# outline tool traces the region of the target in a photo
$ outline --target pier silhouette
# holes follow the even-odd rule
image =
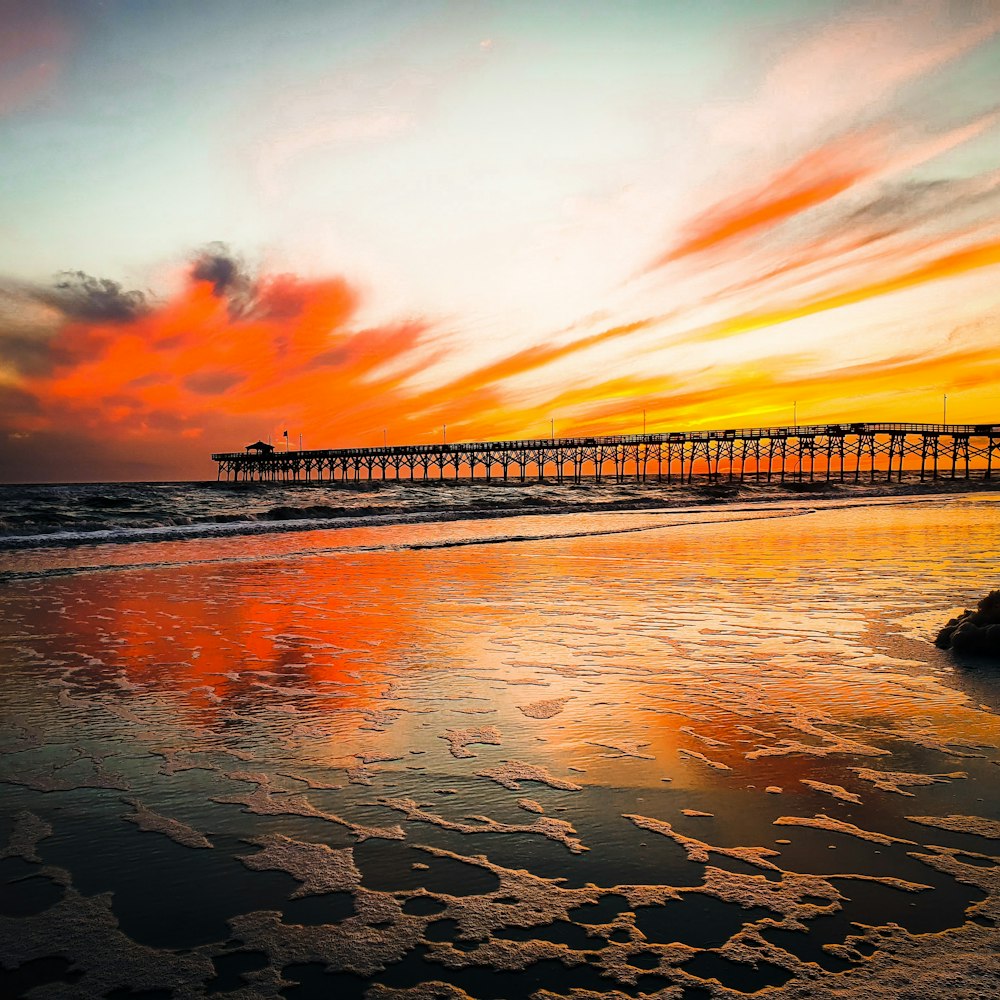
[[[221,481],[322,482],[377,480],[471,479],[485,482],[535,479],[579,483],[585,481],[691,482],[700,477],[711,482],[813,480],[852,482],[901,479],[904,471],[920,472],[920,478],[969,478],[975,472],[991,480],[995,458],[1000,459],[1000,424],[845,423],[834,424],[596,436],[281,451],[255,443],[242,452],[212,454]]]

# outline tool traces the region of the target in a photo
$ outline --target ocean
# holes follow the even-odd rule
[[[1000,667],[937,650],[932,637],[950,616],[997,587],[1000,495],[979,484],[914,484],[891,492],[840,486],[493,485],[245,486],[207,484],[8,487],[0,491],[0,962],[0,995],[41,997],[434,998],[746,997],[1000,997]]]

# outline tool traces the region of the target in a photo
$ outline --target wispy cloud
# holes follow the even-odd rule
[[[734,315],[722,321],[686,334],[673,343],[703,344],[789,323],[802,318],[837,309],[933,282],[955,277],[977,270],[1000,265],[1000,241],[990,241],[938,256],[928,261],[878,280],[858,283],[835,292],[797,301],[778,308],[770,308]]]
[[[746,98],[709,105],[700,115],[718,143],[725,146],[758,146],[761,138],[782,135],[786,142],[814,144],[818,129],[859,129],[884,115],[891,106],[905,101],[907,87],[936,74],[1000,34],[1000,14],[973,4],[965,8],[939,0],[918,4],[857,5],[853,8],[835,9],[824,23],[807,19],[771,38],[757,39],[751,51],[764,61],[765,69],[758,87],[749,86]]]
[[[685,225],[679,242],[652,266],[659,267],[688,256],[729,245],[744,236],[779,225],[799,213],[828,201],[875,172],[874,141],[871,135],[852,135],[807,152],[789,167],[782,169],[758,186],[739,192],[696,216]]]

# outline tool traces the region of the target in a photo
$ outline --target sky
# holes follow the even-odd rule
[[[863,3],[749,0],[627,2],[439,0],[0,0],[0,482],[214,479],[211,452],[238,450],[260,438],[329,448],[451,440],[641,432],[679,430],[858,420],[934,422],[948,421],[1000,423],[1000,5],[993,1]]]

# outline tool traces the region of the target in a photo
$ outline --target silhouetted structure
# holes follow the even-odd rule
[[[260,455],[269,455],[275,452],[274,446],[259,440],[251,444],[246,446],[246,453],[254,452]]]
[[[463,478],[489,480],[513,478],[581,482],[585,476],[595,480],[689,482],[699,475],[713,482],[796,480],[854,481],[901,478],[904,466],[924,478],[969,476],[974,469],[990,480],[995,457],[1000,455],[1000,424],[964,425],[883,423],[847,424],[677,432],[652,434],[389,446],[279,452],[259,441],[244,453],[213,453],[219,477],[234,481],[331,481],[385,479]]]

